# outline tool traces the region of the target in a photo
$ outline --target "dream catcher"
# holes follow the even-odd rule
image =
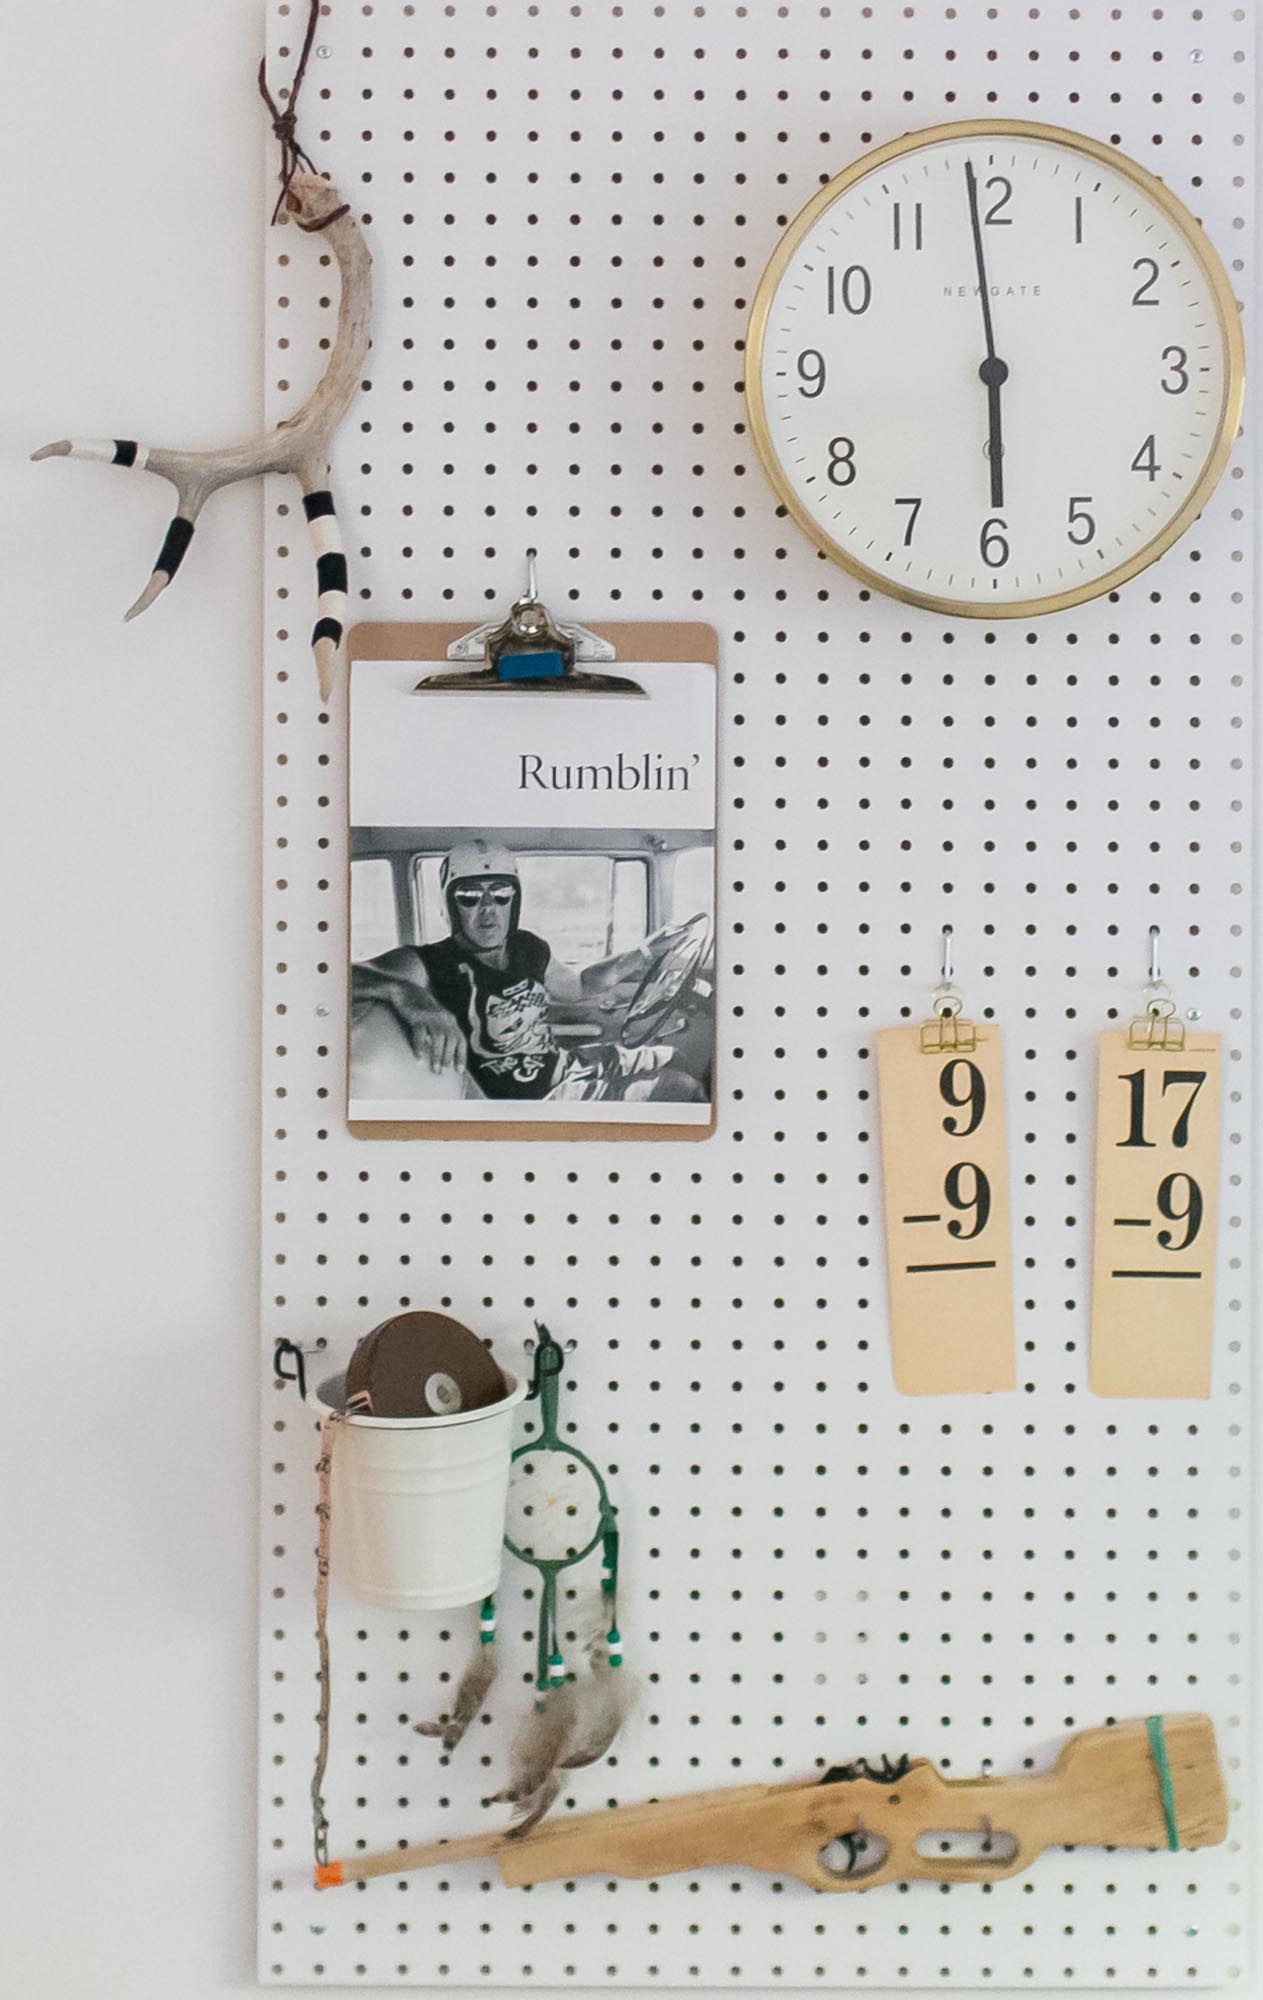
[[[548,1330],[540,1324],[530,1395],[539,1409],[539,1431],[512,1453],[505,1546],[517,1560],[534,1568],[539,1576],[534,1704],[512,1745],[510,1784],[494,1797],[514,1804],[512,1834],[523,1834],[543,1817],[559,1793],[563,1772],[593,1764],[607,1753],[625,1717],[629,1691],[622,1660],[617,1608],[618,1536],[616,1511],[596,1464],[558,1431],[563,1350]],[[417,1725],[419,1734],[441,1738],[444,1750],[453,1750],[483,1707],[497,1673],[496,1600],[489,1596],[481,1606],[478,1651],[460,1681],[447,1718]],[[579,1592],[573,1593],[580,1607],[565,1633],[559,1605],[565,1576],[600,1550],[600,1577],[586,1613]]]

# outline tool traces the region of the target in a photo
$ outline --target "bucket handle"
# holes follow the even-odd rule
[[[302,1349],[290,1340],[282,1338],[277,1341],[274,1348],[273,1361],[275,1379],[278,1383],[297,1382],[302,1399],[306,1400],[305,1361]],[[284,1365],[285,1358],[293,1358],[293,1372],[287,1371]]]

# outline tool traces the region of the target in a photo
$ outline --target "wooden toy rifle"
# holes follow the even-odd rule
[[[498,1832],[332,1862],[315,1871],[321,1889],[385,1874],[488,1858],[496,1860],[506,1885],[519,1886],[589,1876],[653,1878],[720,1865],[795,1877],[818,1890],[858,1890],[894,1881],[988,1882],[1022,1871],[1050,1845],[1186,1849],[1217,1844],[1226,1837],[1227,1803],[1212,1724],[1204,1715],[1183,1714],[1098,1728],[1072,1737],[1049,1772],[1035,1776],[945,1779],[926,1758],[870,1766],[865,1760],[831,1769],[821,1779],[720,1790],[575,1816],[526,1835]]]

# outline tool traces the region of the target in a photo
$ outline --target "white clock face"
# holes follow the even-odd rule
[[[947,128],[827,188],[790,230],[763,283],[752,323],[750,388],[754,434],[785,500],[821,545],[880,587],[941,610],[1011,616],[1093,595],[1136,569],[1193,519],[1227,456],[1240,397],[1240,339],[1227,280],[1199,229],[1144,175],[1039,129]]]

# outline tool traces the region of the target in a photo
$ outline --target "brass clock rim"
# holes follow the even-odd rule
[[[1227,466],[1240,422],[1245,389],[1245,348],[1237,302],[1223,261],[1195,216],[1166,185],[1126,153],[1068,128],[1036,121],[985,118],[941,123],[911,132],[861,155],[815,193],[787,226],[761,276],[751,311],[745,350],[745,397],[748,421],[758,455],[780,501],[817,549],[863,583],[901,602],[947,616],[997,620],[1040,616],[1065,610],[1112,592],[1154,563],[1187,531],[1204,507]],[[1106,165],[1138,187],[1184,236],[1208,282],[1225,351],[1225,382],[1218,434],[1194,487],[1172,519],[1135,554],[1094,581],[1058,593],[997,604],[944,598],[901,585],[863,564],[831,538],[790,487],[771,436],[762,393],[762,361],[767,322],[775,293],[791,258],[822,212],[856,181],[905,154],[947,140],[974,136],[1035,138],[1057,143]]]

